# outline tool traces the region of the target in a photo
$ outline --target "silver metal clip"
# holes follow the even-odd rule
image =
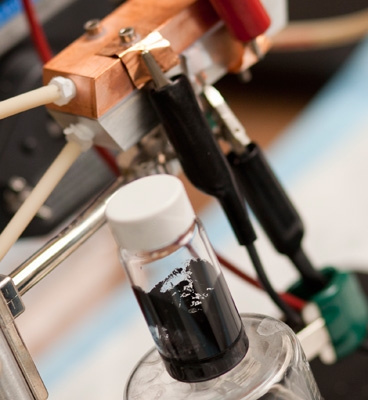
[[[223,138],[230,143],[234,152],[237,153],[243,153],[244,147],[250,143],[251,141],[247,135],[246,130],[223,98],[218,90],[212,86],[206,85],[203,88],[203,93],[206,100],[216,114],[219,121],[222,132]]]

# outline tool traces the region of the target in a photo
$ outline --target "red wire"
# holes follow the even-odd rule
[[[95,145],[94,148],[99,155],[105,162],[113,173],[117,176],[121,175],[120,174],[120,171],[117,164],[114,156],[106,149],[102,147],[98,146]]]
[[[22,0],[23,5],[27,18],[33,42],[38,53],[43,63],[45,63],[52,58],[52,52],[44,33],[43,29],[39,22],[32,3],[31,0]]]
[[[230,262],[217,253],[215,253],[220,263],[229,270],[241,278],[255,287],[262,289],[262,287],[260,283],[236,267]],[[303,309],[306,304],[305,301],[295,296],[288,293],[281,293],[280,296],[286,303],[299,312]]]

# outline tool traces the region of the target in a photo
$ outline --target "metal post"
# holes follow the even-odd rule
[[[20,295],[25,293],[40,281],[54,269],[100,228],[105,224],[105,217],[104,213],[107,201],[116,190],[123,185],[123,179],[119,178],[110,186],[81,214],[68,226],[56,236],[47,243],[38,251],[11,273],[10,275]]]

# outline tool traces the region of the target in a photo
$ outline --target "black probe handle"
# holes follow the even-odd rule
[[[230,152],[227,157],[238,179],[238,181],[244,192],[245,197],[251,208],[274,246],[279,252],[290,256],[296,253],[300,248],[302,239],[304,232],[303,224],[298,214],[264,156],[262,151],[255,143],[251,143],[245,147],[244,152],[240,155]]]
[[[240,244],[248,246],[255,240],[256,236],[249,220],[244,201],[231,168],[225,156],[219,146],[208,123],[199,106],[191,85],[189,81],[185,75],[179,75],[168,85],[151,91],[150,96],[155,109],[163,125],[167,135],[177,154],[179,160],[185,173],[194,186],[206,193],[216,197],[220,202],[230,222]]]

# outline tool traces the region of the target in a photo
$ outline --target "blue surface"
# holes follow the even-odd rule
[[[335,146],[349,134],[349,141],[354,139],[354,127],[358,125],[367,112],[368,96],[368,40],[365,40],[350,59],[305,110],[302,115],[280,138],[271,149],[269,154],[270,160],[281,180],[292,181],[314,162],[316,158],[325,156],[327,152],[333,151]]]
[[[5,0],[1,2],[0,7],[0,28],[2,27],[8,22],[23,11],[21,0]],[[39,0],[35,0],[34,3],[35,3]]]
[[[124,284],[116,290],[103,302],[99,305],[98,309],[94,310],[93,314],[85,317],[86,318],[65,337],[56,346],[37,362],[37,366],[47,388],[50,389],[67,374],[71,367],[83,363],[86,357],[97,347],[108,340],[110,336],[117,330],[121,332],[129,325],[135,315],[140,312],[137,302],[129,285]]]
[[[22,10],[21,2],[18,0],[6,0],[0,4],[0,28],[8,22]]]

